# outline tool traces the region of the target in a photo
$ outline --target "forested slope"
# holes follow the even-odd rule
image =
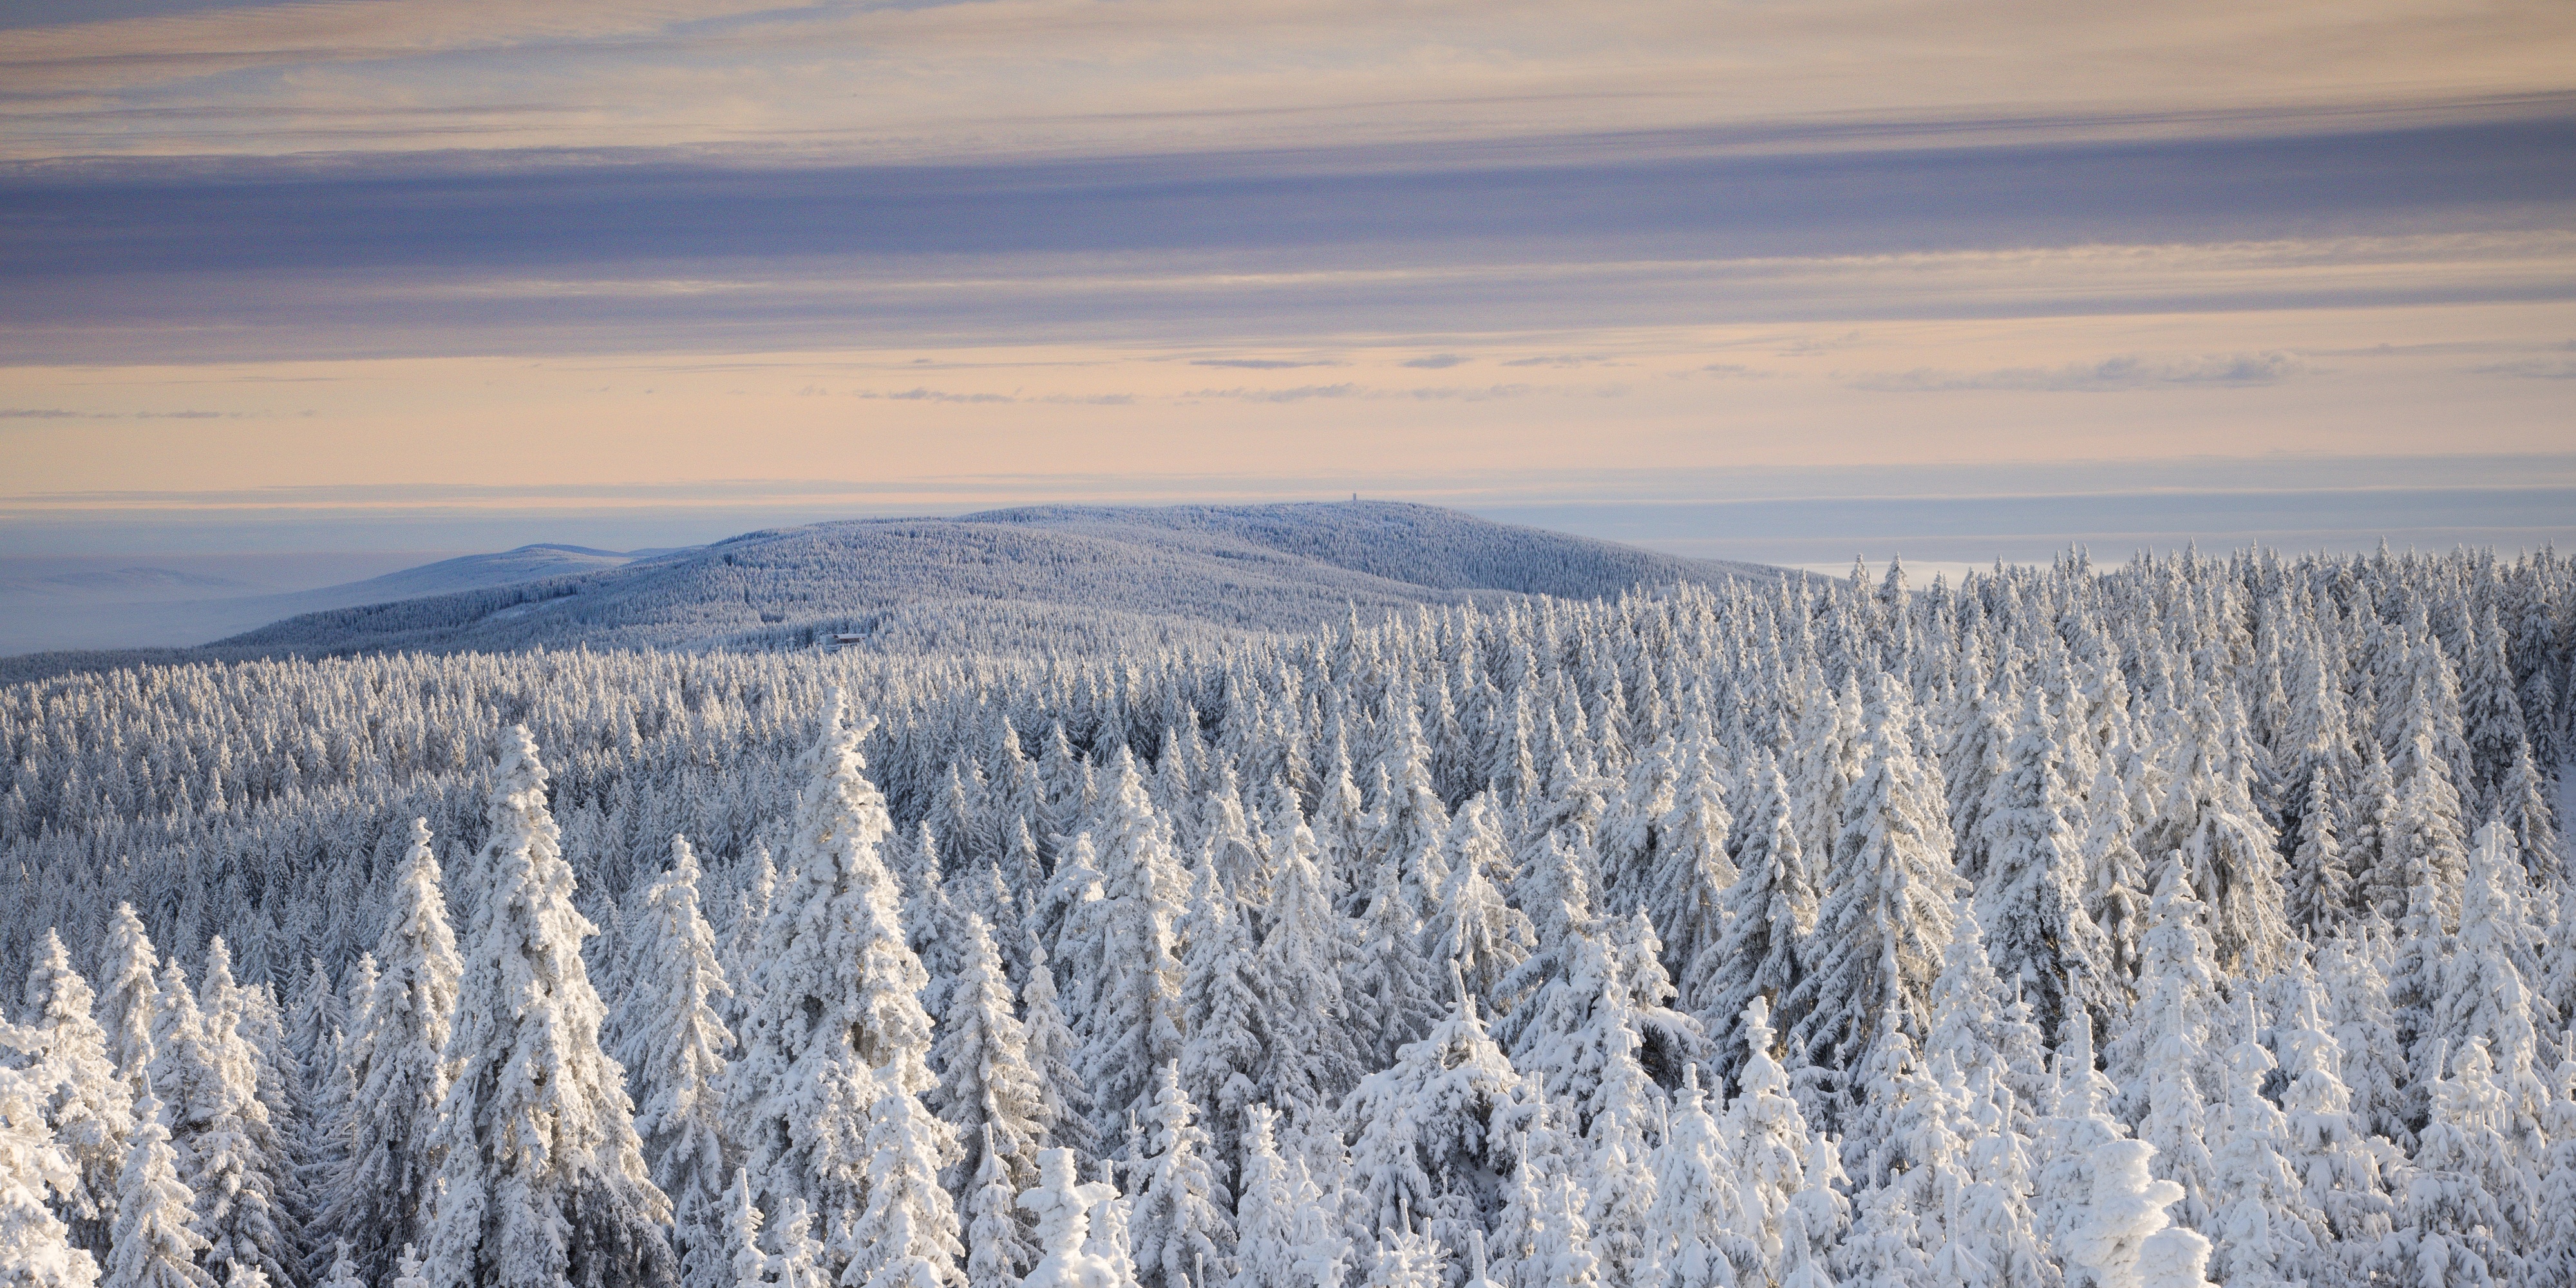
[[[2564,1285],[2576,1271],[2576,897],[2556,804],[2576,730],[2576,567],[2462,552],[2440,558],[2198,558],[2004,572],[1959,583],[1728,581],[1648,595],[1449,604],[1358,630],[1241,635],[1113,656],[549,649],[138,668],[0,688],[0,973],[32,981],[0,1057],[19,1241],[248,1284],[908,1285],[912,1288],[1717,1288],[1721,1285]]]
[[[947,519],[849,521],[754,533],[601,573],[296,617],[218,643],[219,650],[507,650],[530,647],[802,647],[841,631],[868,631],[884,648],[1091,651],[1213,638],[1228,631],[1305,631],[1359,609],[1372,621],[1402,605],[1460,602],[1478,592],[1543,593],[1575,597],[1611,596],[1634,587],[1778,574],[1773,569],[1690,560],[1403,503],[1357,503],[1156,509],[1048,508],[998,511]]]

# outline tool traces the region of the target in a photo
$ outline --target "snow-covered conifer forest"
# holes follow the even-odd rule
[[[1513,596],[1412,608],[1307,634],[1218,635],[1122,652],[527,651],[145,666],[0,688],[0,971],[0,1284],[256,1288],[1014,1288],[1816,1288],[1836,1284],[2116,1287],[2576,1284],[2576,893],[2556,817],[2576,719],[2576,569],[2560,557],[2196,557],[2014,570],[1910,589],[1899,571],[1830,583],[1720,581],[1595,601]]]

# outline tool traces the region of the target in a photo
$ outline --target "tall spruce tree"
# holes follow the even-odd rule
[[[628,971],[620,1008],[627,1012],[618,1057],[631,1073],[641,1099],[634,1124],[652,1180],[673,1205],[673,1242],[688,1288],[720,1288],[730,1274],[722,1192],[730,1162],[719,1111],[727,1055],[736,1045],[720,1010],[731,994],[712,931],[699,909],[699,885],[702,875],[696,854],[683,837],[671,837],[671,866],[646,888],[629,927]]]
[[[504,734],[474,877],[480,892],[462,951],[456,1020],[446,1045],[453,1078],[438,1109],[439,1190],[428,1232],[427,1264],[446,1288],[549,1288],[562,1283],[660,1288],[678,1283],[678,1270],[665,1235],[671,1204],[649,1178],[621,1068],[599,1046],[605,1010],[588,977],[579,949],[597,929],[573,905],[574,879],[546,798],[547,774],[524,726]]]
[[[317,1249],[346,1243],[360,1275],[376,1282],[392,1275],[403,1247],[426,1245],[440,1167],[437,1112],[454,1077],[447,1045],[457,1009],[462,969],[442,890],[442,875],[425,819],[414,819],[408,857],[394,884],[389,920],[375,950],[378,969],[347,1046],[349,1101],[336,1126],[339,1166],[324,1187],[325,1199],[315,1224]]]
[[[1783,1001],[1792,1048],[1814,1080],[1802,1092],[1813,1097],[1812,1110],[1829,1124],[1841,1122],[1860,1098],[1848,1078],[1834,1071],[1863,1068],[1872,1049],[1898,1029],[1919,1036],[1929,1030],[1931,987],[1939,972],[1953,926],[1952,902],[1963,890],[1951,864],[1949,833],[1937,781],[1913,750],[1911,702],[1901,683],[1884,678],[1867,709],[1859,777],[1850,784],[1815,935],[1815,961]]]
[[[918,1000],[928,977],[904,938],[895,880],[879,853],[892,828],[883,795],[867,777],[859,745],[869,727],[852,725],[836,689],[816,738],[797,767],[803,784],[791,826],[784,875],[762,929],[753,1006],[741,1034],[743,1054],[728,1072],[725,1105],[731,1140],[747,1152],[757,1202],[783,1231],[795,1208],[822,1222],[827,1274],[836,1278],[849,1262],[853,1227],[866,1206],[867,1123],[878,1093],[874,1071],[891,1068],[914,1096],[936,1085],[927,1063],[932,1023]]]
[[[28,978],[24,1037],[33,1041],[24,1072],[44,1099],[46,1121],[56,1146],[70,1158],[80,1180],[62,1204],[76,1246],[104,1255],[109,1249],[119,1181],[134,1128],[133,1090],[123,1081],[109,1053],[107,1035],[93,1016],[94,993],[74,968],[58,935],[48,927]]]

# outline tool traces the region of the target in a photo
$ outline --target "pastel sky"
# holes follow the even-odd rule
[[[692,0],[12,0],[0,28],[0,553],[314,548],[471,549],[542,539],[657,546],[832,515],[949,512],[1017,501],[1411,497],[1688,552],[1809,564],[1898,551],[1936,562],[2037,557],[2057,543],[2529,544],[2576,539],[2576,5],[2408,0],[2105,4],[1867,0],[1677,4],[1077,0],[793,4]]]

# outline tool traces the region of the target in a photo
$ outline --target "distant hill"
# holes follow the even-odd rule
[[[365,580],[273,597],[279,606],[268,620],[324,610],[370,604],[602,571],[623,566],[644,555],[666,552],[616,552],[562,544],[531,544],[500,553],[470,555],[411,568]]]
[[[150,601],[248,593],[259,587],[226,577],[153,566],[129,566],[109,569],[83,569],[32,575],[0,576],[0,603],[19,600],[118,601]]]
[[[615,552],[568,545],[538,544],[498,553],[453,558],[351,582],[292,592],[220,576],[143,565],[0,576],[0,652],[113,643],[183,646],[234,635],[278,620],[330,610],[603,571],[649,556],[672,551]],[[16,675],[24,666],[0,661],[0,676]],[[153,657],[176,656],[158,648]]]
[[[1687,559],[1405,503],[1348,503],[1174,508],[1026,507],[942,519],[858,520],[760,532],[576,575],[304,614],[217,642],[220,653],[506,650],[540,646],[803,647],[842,631],[865,632],[877,647],[1106,648],[1144,636],[1172,641],[1237,631],[1302,630],[1341,615],[1511,592],[1594,598],[1645,585],[1781,575],[1775,568]]]

